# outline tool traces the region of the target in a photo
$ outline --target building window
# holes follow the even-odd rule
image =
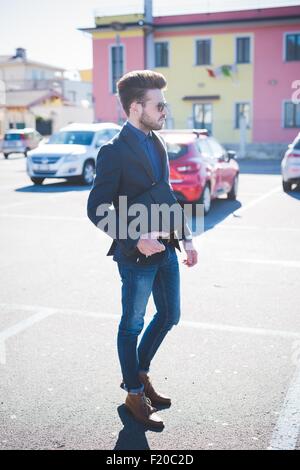
[[[240,38],[236,38],[236,63],[241,64],[246,63],[250,63],[250,37],[242,37]]]
[[[197,40],[196,43],[196,65],[210,65],[211,63],[211,40],[209,39],[206,39],[202,40]]]
[[[194,128],[198,129],[200,128],[204,128],[208,130],[210,132],[212,132],[212,104],[208,103],[198,103],[193,105],[193,114]]]
[[[246,128],[250,129],[250,103],[236,103],[235,108],[235,128],[240,130],[240,126],[241,116],[244,116],[246,124]]]
[[[112,46],[111,49],[111,87],[112,93],[116,93],[117,91],[116,82],[120,79],[124,72],[124,54],[123,45],[119,45],[121,46]]]
[[[168,67],[169,65],[169,46],[168,42],[156,42],[155,45],[155,67]]]
[[[70,101],[74,103],[76,102],[77,96],[76,91],[70,91],[72,90],[68,91],[68,93],[70,97]]]
[[[284,128],[300,128],[300,103],[296,104],[292,102],[285,102],[284,105]]]
[[[298,34],[287,34],[286,37],[285,49],[286,53],[285,52],[286,61],[299,61],[300,59],[300,33]]]
[[[38,80],[39,78],[39,71],[35,69],[32,69],[31,73],[32,75],[32,80]]]

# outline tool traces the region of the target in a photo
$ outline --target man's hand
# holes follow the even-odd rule
[[[156,239],[159,237],[167,237],[169,233],[161,232],[152,232],[145,234],[141,235],[141,236],[138,243],[137,242],[137,247],[141,253],[145,255],[147,257],[159,252],[161,252],[165,250],[165,246]]]
[[[184,264],[189,267],[191,267],[197,264],[198,260],[198,253],[194,246],[192,241],[190,240],[183,240],[183,246],[185,251],[187,255],[187,259],[184,260],[183,263]]]

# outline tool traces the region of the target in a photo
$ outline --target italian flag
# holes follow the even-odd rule
[[[208,68],[206,69],[208,73],[209,77],[215,78],[224,77],[231,77],[232,79],[233,74],[237,72],[237,69],[235,64],[233,65],[222,65],[216,68]]]

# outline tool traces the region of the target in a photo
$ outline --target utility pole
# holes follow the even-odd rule
[[[115,22],[116,23],[111,23],[111,25],[112,29],[116,32],[115,36],[116,52],[115,57],[116,65],[115,76],[116,74],[116,79],[117,81],[121,77],[122,73],[121,66],[121,41],[119,32],[125,30],[126,26],[125,25],[121,23]],[[118,125],[122,123],[121,113],[121,109],[119,100],[118,95],[116,89],[115,95],[116,99],[117,113],[117,117]]]
[[[120,66],[120,42],[120,35],[118,34],[116,34],[116,74],[117,80],[119,79],[121,75]],[[116,91],[117,112],[117,119],[119,125],[121,121],[121,113],[119,101],[117,94],[117,90]]]
[[[239,123],[240,127],[240,147],[239,152],[240,158],[245,158],[246,154],[246,129],[247,127],[246,118],[243,112],[240,115]]]
[[[153,29],[152,25],[153,21],[153,4],[152,0],[144,0],[144,17],[146,25],[144,29],[145,33],[145,69],[153,69],[155,64],[154,63],[154,48]]]

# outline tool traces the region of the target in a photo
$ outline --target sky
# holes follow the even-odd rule
[[[92,40],[89,34],[78,31],[78,28],[94,27],[95,12],[99,15],[108,15],[143,12],[143,0],[0,0],[0,55],[14,55],[16,47],[25,47],[29,59],[67,69],[84,69],[92,67]],[[153,11],[155,16],[199,12],[206,12],[265,7],[295,5],[299,4],[299,0],[172,0],[153,0]]]

